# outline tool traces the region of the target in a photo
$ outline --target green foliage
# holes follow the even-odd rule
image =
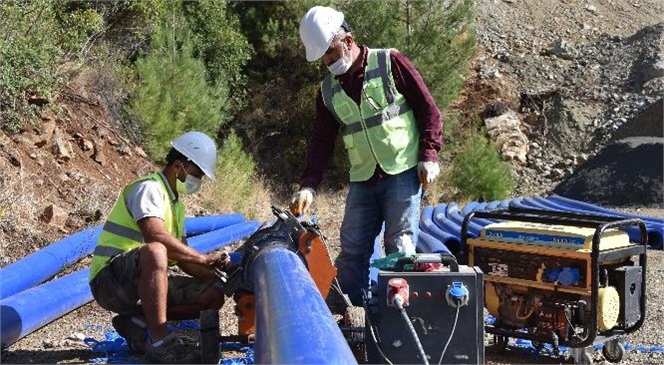
[[[0,61],[0,119],[2,123],[2,128],[11,132],[16,132],[22,129],[26,121],[39,107],[28,100],[34,96],[48,100],[56,94],[58,81],[57,66],[62,61],[60,48],[56,45],[56,40],[53,36],[57,28],[49,0],[28,2],[18,1],[0,2]]]
[[[248,78],[247,87],[249,91],[245,108],[235,115],[230,124],[247,143],[253,147],[251,152],[259,165],[261,172],[286,186],[297,181],[306,148],[308,136],[313,125],[314,105],[315,96],[323,75],[320,63],[310,63],[306,61],[298,32],[299,22],[301,18],[311,6],[316,5],[314,1],[288,1],[284,2],[234,2],[229,8],[239,19],[241,30],[255,50],[255,55],[244,69]]]
[[[241,73],[243,67],[252,56],[252,49],[244,36],[239,31],[239,21],[232,15],[227,12],[227,5],[225,1],[202,0],[193,2],[185,0],[182,4],[183,12],[192,30],[192,41],[196,57],[204,61],[210,78],[209,82],[220,83],[230,83],[237,89],[244,79]]]
[[[204,203],[206,207],[211,210],[217,210],[218,205],[229,208],[235,212],[240,212],[248,216],[251,216],[252,208],[258,204],[265,194],[261,183],[256,179],[255,170],[255,164],[251,156],[244,152],[241,140],[237,136],[232,130],[220,148],[218,155],[218,161],[216,171],[217,180],[213,183],[209,193],[204,194],[206,200]]]
[[[382,2],[338,0],[337,7],[344,12],[358,42],[374,48],[396,48],[407,56],[418,69],[442,112],[446,111],[450,103],[456,99],[464,83],[468,65],[475,53],[476,36],[473,27],[473,0],[448,1],[444,0],[403,0]]]
[[[160,160],[164,158],[168,148],[163,141],[173,140],[177,135],[190,130],[197,130],[214,136],[227,118],[226,109],[227,89],[222,85],[209,85],[206,80],[206,69],[203,62],[193,57],[192,43],[190,42],[191,32],[181,18],[174,16],[162,23],[155,31],[151,44],[151,53],[135,63],[140,83],[131,95],[129,113],[144,125],[147,142],[147,150],[154,159]]]
[[[470,133],[467,137],[463,146],[454,160],[450,173],[451,181],[458,191],[455,198],[459,200],[475,200],[479,201],[500,200],[506,198],[514,187],[514,183],[509,166],[501,160],[500,156],[494,145],[483,135],[479,133]]]

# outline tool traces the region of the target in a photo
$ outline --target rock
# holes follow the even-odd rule
[[[35,146],[42,147],[50,143],[55,131],[56,127],[56,123],[51,119],[42,121],[41,127],[38,134],[35,139]]]
[[[53,154],[58,162],[65,162],[70,161],[72,157],[69,146],[69,142],[65,138],[63,134],[59,128],[56,128],[54,138]]]
[[[143,158],[147,158],[148,157],[147,155],[141,147],[137,146],[134,147],[134,151],[139,157]]]
[[[132,153],[130,147],[126,145],[124,145],[116,149],[122,155],[126,155],[130,157],[132,156]]]
[[[84,340],[86,336],[82,333],[75,333],[71,335],[70,334],[69,339],[73,340],[82,341]]]
[[[664,138],[650,137],[632,137],[614,142],[603,149],[569,177],[555,188],[554,193],[574,199],[609,207],[622,206],[637,206],[660,207],[664,200],[663,185],[664,147]]]
[[[54,226],[60,227],[64,226],[67,220],[68,216],[67,212],[66,212],[57,206],[53,204],[45,208],[40,218],[43,221]]]
[[[106,158],[101,147],[100,146],[95,140],[93,143],[93,150],[92,159],[96,162],[100,164],[102,166],[106,166],[107,163]]]
[[[527,162],[527,155],[529,147],[528,138],[521,132],[519,116],[513,110],[509,110],[500,116],[485,119],[484,121],[489,136],[496,144],[503,158],[513,161],[515,160],[522,164]]]

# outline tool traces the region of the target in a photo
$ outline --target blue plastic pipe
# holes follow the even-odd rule
[[[420,230],[418,234],[418,247],[422,253],[443,253],[452,254],[452,251],[442,242],[435,237],[422,230]]]
[[[458,233],[461,237],[461,225],[463,224],[464,218],[457,204],[455,203],[451,203],[447,205],[446,213],[446,217],[453,222],[459,226],[459,231]],[[478,237],[483,227],[472,220],[468,225],[468,235],[471,237]]]
[[[84,230],[55,242],[5,267],[0,269],[0,299],[6,298],[43,282],[54,276],[68,266],[93,252],[101,230],[101,226]],[[211,231],[242,222],[245,218],[240,214],[219,215],[189,218],[184,219],[187,233],[194,232],[198,234]]]
[[[590,211],[583,209],[577,209],[572,207],[560,205],[553,201],[549,201],[543,198],[534,198],[527,197],[523,198],[518,198],[514,200],[514,206],[525,208],[537,209],[553,211],[568,212],[587,214],[593,214],[598,216],[607,214],[595,211]],[[641,234],[638,227],[624,227],[619,229],[628,234],[630,241],[641,243]]]
[[[4,349],[18,340],[65,314],[93,300],[88,281],[89,269],[87,268],[69,274],[55,280],[37,286],[0,301],[0,324],[1,348]]]
[[[1,348],[3,349],[36,330],[75,309],[93,300],[88,283],[90,269],[86,268],[32,288],[23,291],[0,301],[0,326]],[[188,241],[189,245],[201,252],[208,252],[231,243],[252,233],[259,227],[260,223],[255,221],[248,221],[239,224],[193,237]]]
[[[625,213],[612,210],[598,206],[593,205],[589,203],[577,201],[559,196],[551,196],[547,198],[536,197],[532,199],[546,205],[557,207],[558,209],[598,215],[608,215],[627,218],[636,218],[641,219],[645,223],[648,236],[648,245],[655,249],[662,249],[664,245],[664,223],[654,218]],[[631,241],[636,242],[641,242],[640,230],[636,227],[625,227],[620,229],[628,233]]]
[[[454,237],[460,241],[460,237],[461,225],[457,224],[450,219],[447,218],[446,214],[447,204],[441,203],[435,207],[432,217],[435,224],[441,229]],[[454,202],[450,204],[455,204]]]
[[[637,218],[655,224],[657,229],[664,229],[664,219],[661,218],[659,219],[642,215],[631,214],[627,213],[619,212],[603,207],[589,203],[568,198],[563,196],[557,195],[549,195],[546,199],[555,201],[561,204],[566,205],[571,207],[582,208],[586,210],[596,211],[601,212],[612,215],[618,215],[631,218]]]
[[[238,213],[230,213],[232,214],[217,215],[193,217],[189,217],[185,218],[185,224],[187,236],[191,237],[199,234],[208,232],[243,222],[245,219],[243,215]]]
[[[256,324],[255,361],[260,364],[356,364],[357,362],[329,309],[299,256],[280,244],[263,249],[256,257],[253,263],[253,278],[256,301]]]
[[[5,267],[0,270],[0,299],[6,298],[41,283],[56,274],[69,265],[77,261],[81,258],[92,253],[101,230],[100,226],[95,228],[83,230],[49,245]]]
[[[419,227],[421,232],[423,232],[440,242],[448,251],[457,252],[460,246],[460,240],[453,235],[441,229],[433,220],[434,206],[427,206],[422,210],[421,214]],[[423,252],[436,252],[434,251],[425,251],[425,246],[430,248],[428,244],[421,245],[418,239],[418,246]],[[422,236],[418,234],[418,238]]]

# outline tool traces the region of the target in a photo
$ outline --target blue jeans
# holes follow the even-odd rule
[[[386,254],[397,252],[397,239],[405,234],[411,237],[413,244],[417,245],[417,237],[419,229],[420,207],[422,191],[415,167],[397,175],[388,175],[381,179],[376,186],[371,186],[361,183],[351,183],[346,202],[344,217],[340,232],[341,251],[337,259],[341,288],[354,305],[361,305],[361,290],[368,288],[369,260],[373,252],[375,240],[385,222],[384,242]]]

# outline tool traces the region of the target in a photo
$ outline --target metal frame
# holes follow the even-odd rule
[[[461,229],[461,239],[463,250],[468,251],[467,239],[469,222],[474,218],[523,221],[528,222],[594,228],[595,230],[592,241],[592,248],[590,253],[591,267],[590,309],[592,318],[587,331],[587,335],[582,341],[564,339],[560,344],[575,348],[585,347],[600,343],[604,343],[638,330],[644,322],[646,314],[646,274],[647,260],[646,256],[647,244],[647,232],[645,224],[641,219],[627,218],[604,215],[595,215],[511,207],[508,209],[489,212],[480,211],[472,212],[465,216]],[[641,316],[635,324],[626,328],[599,332],[598,327],[598,312],[597,305],[598,299],[600,262],[639,255],[639,265],[642,269],[641,288],[642,299],[640,303]],[[601,237],[607,229],[627,227],[629,226],[638,226],[641,234],[641,244],[635,244],[625,247],[606,250],[602,252],[599,248]],[[486,325],[485,332],[510,337],[546,342],[552,342],[557,347],[558,343],[553,339],[513,330]]]

